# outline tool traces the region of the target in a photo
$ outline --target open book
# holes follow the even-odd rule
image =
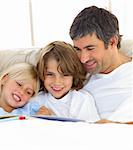
[[[72,118],[61,117],[55,116],[41,115],[34,115],[31,117],[43,119],[56,121],[60,121],[73,122],[85,122],[85,120],[83,120]]]
[[[85,122],[85,120],[76,119],[72,118],[60,117],[54,116],[42,115],[38,115],[28,116],[22,115],[18,116],[17,115],[13,116],[0,116],[0,122],[8,121],[19,120],[23,120],[31,118],[45,119],[46,120],[59,121],[74,122]]]
[[[21,115],[17,116],[19,115],[6,115],[8,116],[4,115],[6,116],[0,116],[0,122],[3,122],[17,120],[24,120],[30,118],[27,116]]]

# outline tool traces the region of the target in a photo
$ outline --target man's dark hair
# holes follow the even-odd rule
[[[81,38],[89,34],[92,35],[94,32],[98,38],[104,42],[105,48],[107,48],[110,40],[113,36],[117,36],[118,38],[118,42],[117,47],[120,48],[121,36],[119,33],[119,23],[117,17],[108,11],[102,8],[99,8],[95,6],[91,6],[84,9],[77,15],[72,24],[70,30],[70,36],[72,40],[76,39]]]

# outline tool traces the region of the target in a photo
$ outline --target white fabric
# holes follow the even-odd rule
[[[128,39],[126,40],[127,39],[121,41],[121,49],[120,50],[129,56],[133,56],[133,39]]]
[[[133,121],[133,99],[130,98],[126,100],[116,109],[117,110],[113,112],[115,113],[111,113],[113,114],[107,119],[109,120],[119,122],[128,122]]]
[[[28,111],[24,108],[26,107],[17,108],[15,109],[11,112],[6,112],[1,106],[0,109],[0,116],[5,116],[16,115],[29,115],[29,113],[28,114],[26,113],[30,111]]]
[[[130,63],[126,63],[120,66],[112,72],[108,74],[101,74],[93,75],[89,81],[85,86],[84,88],[92,94],[95,100],[98,111],[102,119],[107,119],[119,108],[120,104],[121,104],[125,101],[127,101],[127,103],[133,101],[132,95],[133,85],[133,62],[128,62]],[[124,113],[122,113],[122,109],[120,114],[116,112],[116,113],[113,115],[117,117],[117,120],[120,116],[122,117],[123,115],[123,120],[125,120],[124,117],[125,114],[132,114],[131,109],[127,109]],[[132,119],[132,115],[130,115],[131,118],[129,119]],[[114,118],[113,116],[112,119]],[[116,119],[115,121],[117,121]]]
[[[68,117],[78,119],[86,120],[89,122],[94,122],[99,120],[100,119],[99,117],[96,109],[94,100],[92,96],[87,92],[83,90],[76,91],[74,90],[75,91],[70,91],[67,95],[60,99],[55,99],[52,95],[47,93],[41,92],[41,94],[33,99],[33,101],[35,101],[39,103],[39,106],[43,106],[43,105],[47,107],[48,108],[52,109],[52,110],[57,116],[62,117]],[[34,107],[34,102],[32,105],[33,109]]]
[[[133,150],[133,125],[119,124],[110,123],[106,124],[92,124],[81,122],[69,122],[51,121],[49,120],[29,118],[30,119],[22,120],[16,120],[4,122],[0,122],[0,149],[3,150]]]
[[[1,72],[6,68],[11,65],[18,63],[25,62],[32,63],[30,64],[36,65],[37,63],[39,53],[39,49],[38,48],[35,48],[31,49],[26,49],[10,50],[3,50],[1,51],[0,49],[0,61],[1,59],[0,68],[0,72]]]

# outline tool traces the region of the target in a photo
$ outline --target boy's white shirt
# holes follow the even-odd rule
[[[95,122],[99,120],[100,120],[95,104],[95,102],[93,98],[88,92],[84,90],[78,90],[80,91],[73,90],[75,91],[69,91],[69,93],[62,98],[61,99],[57,99],[55,98],[49,93],[40,92],[40,94],[36,97],[32,99],[33,104],[32,105],[34,108],[34,102],[37,102],[39,105],[39,107],[44,106],[45,106],[53,111],[56,115],[56,116],[61,117],[68,117],[72,118],[85,120],[89,122]]]
[[[132,95],[133,89],[133,62],[129,62],[120,66],[112,72],[108,74],[101,74],[93,75],[84,88],[92,94],[95,100],[98,111],[102,119],[110,119],[113,121],[119,121],[124,122],[129,121],[133,121],[133,99]]]

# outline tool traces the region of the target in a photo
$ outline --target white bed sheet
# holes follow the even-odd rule
[[[17,120],[4,122],[0,122],[0,150],[133,150],[133,125],[119,124],[107,123],[109,124],[92,124],[80,122],[68,122],[52,121],[40,119],[32,118],[34,119],[22,120]]]

